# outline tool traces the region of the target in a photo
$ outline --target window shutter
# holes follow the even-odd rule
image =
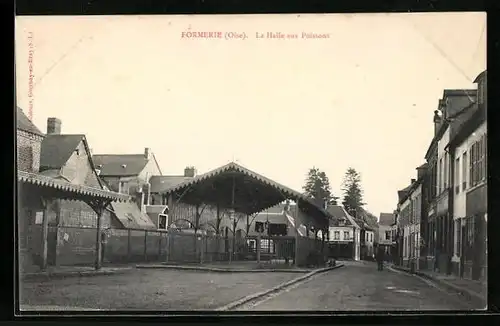
[[[480,149],[479,142],[478,140],[475,144],[475,150],[476,148],[475,157],[475,168],[474,166],[475,172],[475,185],[477,185],[479,181],[480,177],[479,162],[480,164]]]
[[[482,142],[483,146],[483,179],[484,181],[487,177],[486,175],[487,173],[487,145],[486,141],[487,137],[485,133],[483,136]]]
[[[469,185],[470,187],[474,186],[474,178],[473,171],[474,153],[474,143],[471,148],[469,150]]]

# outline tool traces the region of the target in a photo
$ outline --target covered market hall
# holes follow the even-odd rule
[[[287,254],[296,266],[303,266],[308,264],[308,260],[313,252],[321,256],[328,240],[329,219],[333,218],[324,208],[316,204],[311,198],[248,169],[236,163],[232,162],[212,171],[196,176],[166,190],[161,194],[168,207],[168,229],[171,230],[183,222],[187,222],[196,235],[201,230],[210,228],[218,238],[226,233],[226,241],[231,243],[225,251],[225,255],[212,259],[219,260],[243,260],[248,258],[236,255],[238,250],[237,242],[247,245],[252,218],[260,212],[284,202],[294,201],[295,205],[286,213],[293,236],[273,237],[274,244],[284,240],[291,244],[291,251]],[[228,230],[232,231],[232,242],[227,236]],[[198,238],[203,238],[203,232]],[[207,211],[213,212],[207,215]]]

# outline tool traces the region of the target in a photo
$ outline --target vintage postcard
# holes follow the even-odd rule
[[[17,151],[19,311],[164,311],[245,311],[324,312],[482,310],[487,306],[487,241],[486,14],[481,12],[447,13],[402,14],[158,15],[114,16],[16,16],[16,41]]]

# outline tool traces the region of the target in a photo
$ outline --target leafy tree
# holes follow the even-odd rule
[[[325,172],[321,171],[318,168],[314,167],[309,170],[303,190],[308,197],[312,198],[317,205],[321,207],[324,207],[326,203],[330,205],[336,205],[337,203],[338,197],[334,196],[332,193],[328,177],[327,177]]]
[[[360,214],[365,203],[363,201],[363,192],[361,186],[361,177],[359,173],[353,168],[351,167],[346,171],[342,185],[342,190],[344,194],[343,201],[342,203],[347,212],[348,212],[355,217],[361,217]]]

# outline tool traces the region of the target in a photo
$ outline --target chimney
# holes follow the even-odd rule
[[[190,167],[186,167],[184,171],[184,176],[187,177],[194,177],[196,176],[196,172],[197,172],[195,168],[191,166]]]
[[[416,181],[416,179],[411,179],[411,184],[415,183]]]
[[[290,200],[286,200],[285,202],[284,211],[286,212],[290,211]]]
[[[51,117],[47,119],[47,135],[55,134],[58,135],[61,133],[61,123],[62,123],[60,119],[53,117]]]
[[[148,148],[146,147],[144,151],[144,154],[145,158],[149,160],[151,156],[151,152],[150,148]]]
[[[425,167],[421,167],[417,168],[417,178],[420,179],[424,177],[427,172],[427,168],[424,166]]]
[[[442,120],[442,116],[439,115],[440,110],[435,110],[434,112],[434,116],[433,120],[434,124],[434,136],[436,136],[440,126],[441,126]]]

